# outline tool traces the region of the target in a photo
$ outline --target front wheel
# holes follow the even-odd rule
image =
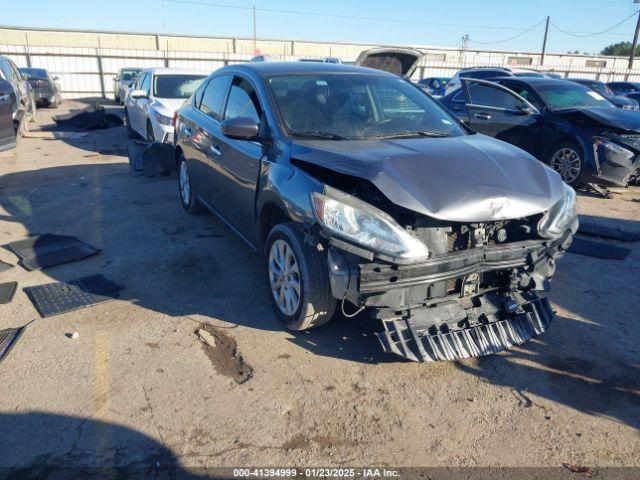
[[[326,252],[317,245],[310,245],[306,242],[301,228],[295,223],[277,224],[269,234],[265,245],[264,260],[266,264],[267,278],[271,293],[270,298],[275,313],[288,329],[297,331],[313,328],[327,323],[332,319],[336,306],[336,301],[331,293]]]
[[[572,143],[564,143],[555,147],[552,151],[549,160],[549,166],[559,173],[565,182],[572,186],[577,186],[580,182],[584,163],[583,160],[582,149],[578,146]]]

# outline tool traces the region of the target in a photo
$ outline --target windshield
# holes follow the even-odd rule
[[[201,75],[158,75],[154,77],[153,96],[161,98],[189,98],[207,76]]]
[[[536,86],[537,91],[545,103],[549,108],[554,110],[561,109],[582,108],[595,107],[616,108],[613,104],[599,93],[581,85],[568,83],[545,84]]]
[[[47,73],[45,69],[33,68],[20,68],[19,71],[24,75],[29,78],[45,78],[47,77]]]
[[[305,75],[274,76],[268,80],[280,116],[288,133],[292,135],[339,139],[396,138],[410,136],[453,136],[464,135],[465,131],[449,113],[415,86],[400,77],[353,74],[315,74]]]

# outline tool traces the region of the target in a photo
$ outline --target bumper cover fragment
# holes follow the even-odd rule
[[[474,326],[446,332],[434,332],[433,329],[421,328],[411,323],[411,319],[395,318],[382,320],[385,330],[376,334],[382,346],[383,351],[395,354],[416,362],[452,361],[493,354],[523,343],[545,332],[554,317],[554,313],[547,299],[536,297],[519,305],[519,309],[500,320],[493,316],[488,322]]]

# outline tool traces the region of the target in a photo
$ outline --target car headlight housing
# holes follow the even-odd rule
[[[361,246],[383,257],[388,257],[393,260],[410,262],[428,258],[428,248],[418,239],[412,236],[399,225],[386,213],[356,198],[328,187],[326,191],[329,195],[313,192],[311,198],[317,220],[325,228],[331,233]]]
[[[595,137],[594,140],[599,159],[625,167],[630,168],[632,165],[635,154],[634,152],[603,137]]]
[[[164,125],[171,125],[172,123],[173,118],[168,116],[166,116],[158,112],[154,112],[155,117],[158,122]]]
[[[576,205],[576,195],[574,189],[563,182],[564,191],[561,199],[549,209],[547,213],[541,218],[538,224],[538,233],[544,238],[552,239],[562,236],[572,225],[577,214]]]

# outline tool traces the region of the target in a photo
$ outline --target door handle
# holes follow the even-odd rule
[[[210,150],[214,157],[218,158],[221,154],[221,153],[219,145],[211,145],[210,148]]]
[[[486,113],[477,113],[473,116],[477,119],[484,120],[489,120],[491,119],[491,115]]]

